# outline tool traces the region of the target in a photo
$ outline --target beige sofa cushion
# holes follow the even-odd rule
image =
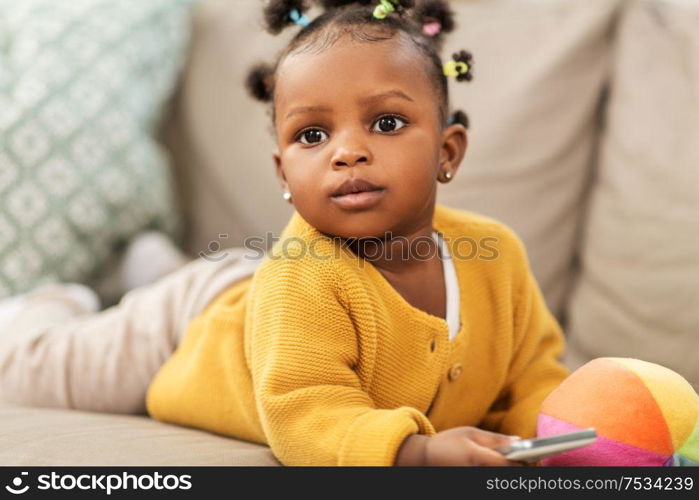
[[[577,245],[584,199],[594,156],[597,114],[603,88],[607,82],[611,31],[619,5],[617,0],[547,0],[456,1],[459,27],[447,40],[444,57],[463,47],[474,53],[474,80],[471,84],[452,83],[452,103],[468,112],[471,123],[468,150],[460,171],[451,183],[441,188],[440,201],[449,206],[478,211],[506,222],[522,237],[527,247],[532,267],[552,311],[560,317],[564,298],[571,285],[573,260]]]
[[[460,27],[450,35],[443,59],[448,59],[452,49],[469,48],[475,53],[476,68],[474,84],[452,85],[455,106],[464,108],[472,119],[470,146],[462,170],[450,185],[441,187],[440,202],[494,216],[512,225],[527,243],[534,269],[551,308],[557,313],[569,283],[581,205],[593,151],[595,114],[607,71],[608,35],[618,0],[589,0],[574,2],[567,0],[462,0],[452,2]],[[169,142],[173,145],[187,187],[185,193],[190,222],[189,251],[194,254],[213,248],[241,245],[245,235],[279,233],[292,211],[283,200],[275,177],[271,155],[274,147],[264,106],[249,99],[241,83],[250,64],[260,59],[270,61],[296,29],[292,27],[276,38],[262,31],[259,0],[205,0],[199,7],[195,23],[194,44]]]
[[[194,255],[219,248],[242,246],[245,235],[263,235],[268,230],[278,236],[292,213],[291,207],[281,199],[281,191],[275,176],[272,152],[275,147],[265,106],[249,97],[244,87],[244,80],[251,65],[261,60],[272,62],[274,55],[294,33],[292,28],[276,37],[266,34],[261,25],[262,2],[258,0],[201,0],[194,14],[192,45],[180,92],[174,108],[174,115],[165,132],[165,142],[172,151],[187,219],[187,250]]]
[[[583,272],[570,302],[570,341],[567,361],[573,368],[599,355],[634,357],[662,364],[677,371],[699,388],[699,184],[699,2],[685,0],[639,0],[629,4],[619,30],[608,120],[597,181],[592,195],[582,253]]]
[[[268,447],[220,436],[197,430],[161,423],[144,416],[130,415],[115,415],[58,409],[0,406],[0,466],[86,466],[90,465],[171,466],[213,465],[218,466],[244,465],[267,466],[280,465]]]

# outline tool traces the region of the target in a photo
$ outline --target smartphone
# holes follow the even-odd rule
[[[582,447],[586,446],[596,441],[597,436],[595,428],[589,428],[581,431],[542,438],[528,439],[515,441],[510,445],[495,450],[503,454],[507,458],[514,461],[535,462],[547,457]]]

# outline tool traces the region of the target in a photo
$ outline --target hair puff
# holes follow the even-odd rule
[[[458,123],[462,124],[465,128],[469,129],[469,119],[466,113],[461,110],[455,110],[450,116],[448,125],[452,125]]]
[[[272,66],[266,63],[258,63],[251,68],[246,79],[246,87],[250,95],[257,100],[264,102],[270,102],[272,99],[271,83],[274,70]]]
[[[348,5],[355,4],[364,5],[368,5],[375,2],[377,0],[318,0],[321,6],[326,9],[336,8]]]
[[[453,31],[455,27],[454,14],[446,0],[423,0],[418,2],[412,12],[412,17],[421,27],[431,22],[435,22],[439,23],[439,32],[435,35],[431,35],[425,31],[426,35],[436,39],[441,39],[443,34]]]
[[[362,6],[371,5],[379,5],[379,0],[318,0],[321,5],[326,9],[338,8],[354,4]],[[415,0],[387,0],[395,6],[398,12],[413,8],[415,4]]]
[[[468,68],[466,72],[459,74],[456,78],[457,81],[471,81],[473,78],[472,67],[473,69],[473,57],[471,53],[464,50],[462,50],[453,54],[452,59],[457,62],[462,62],[466,64]]]
[[[271,0],[263,10],[264,21],[268,32],[275,35],[279,33],[286,27],[295,24],[290,16],[290,12],[295,9],[300,13],[304,12],[309,8],[305,0]]]

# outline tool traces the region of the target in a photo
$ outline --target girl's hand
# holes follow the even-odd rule
[[[456,427],[438,433],[432,436],[428,436],[416,434],[407,437],[399,450],[395,465],[432,466],[522,466],[524,463],[509,460],[493,449],[508,445],[514,437],[482,430],[474,427]]]

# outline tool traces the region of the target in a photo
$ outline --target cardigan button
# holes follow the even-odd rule
[[[436,347],[436,343],[434,339],[433,338],[430,344],[430,351],[433,352],[434,352]]]
[[[462,364],[456,363],[450,369],[448,373],[448,378],[452,381],[456,380],[462,373],[463,369],[461,365]]]

